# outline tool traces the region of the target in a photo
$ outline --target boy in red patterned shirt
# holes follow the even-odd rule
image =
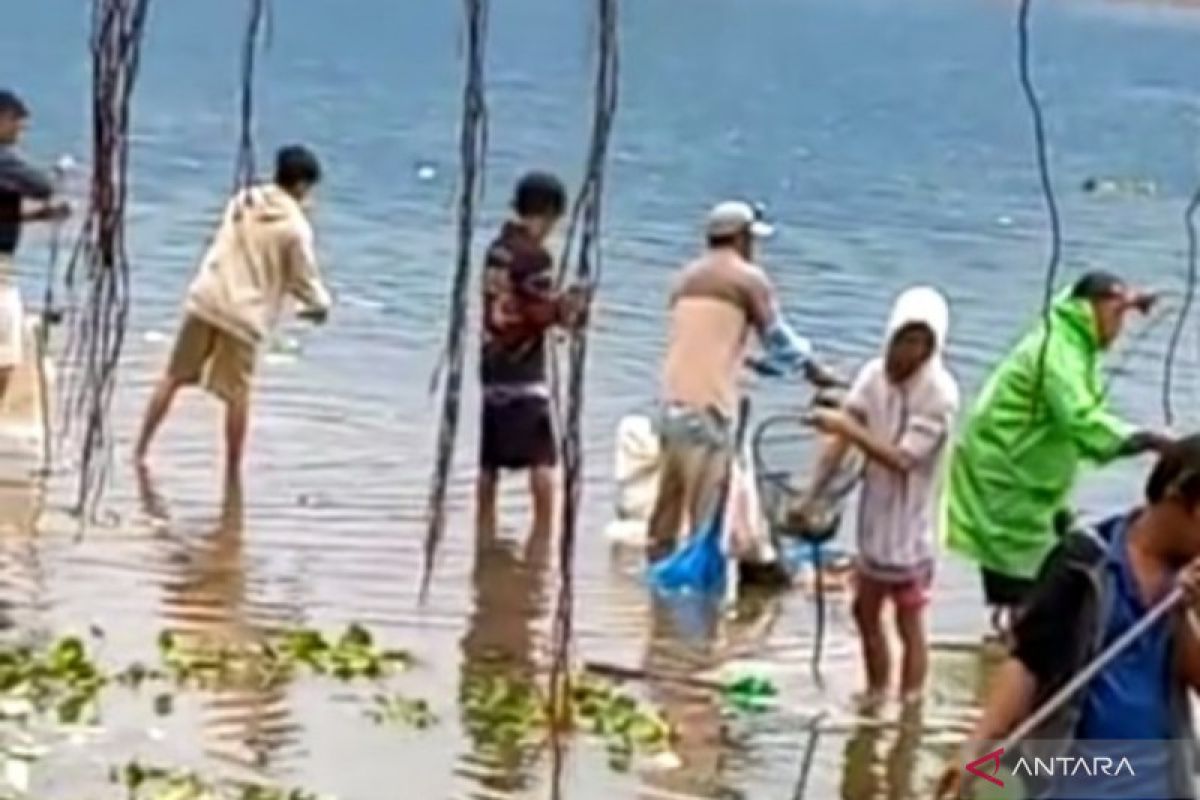
[[[547,371],[546,335],[555,327],[575,326],[583,316],[583,293],[574,290],[556,291],[552,258],[544,244],[566,210],[566,191],[555,176],[536,172],[525,175],[517,185],[513,201],[513,215],[487,250],[483,287],[482,342],[480,373],[482,388],[481,440],[477,500],[477,522],[480,538],[491,538],[496,532],[496,497],[501,470],[528,471],[534,519],[533,536],[546,536],[550,532],[555,499],[556,439],[552,418]]]

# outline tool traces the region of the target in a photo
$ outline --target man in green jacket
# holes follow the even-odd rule
[[[986,603],[993,608],[998,628],[1001,614],[1023,604],[1043,561],[1056,542],[1056,520],[1065,515],[1081,460],[1103,465],[1114,460],[1165,447],[1170,441],[1164,435],[1138,430],[1111,412],[1101,368],[1102,355],[1120,335],[1126,315],[1132,308],[1146,314],[1154,304],[1153,295],[1131,289],[1120,279],[1108,273],[1087,273],[1054,303],[1049,318],[1024,338],[992,374],[979,395],[951,458],[944,523],[949,548],[976,561],[981,567]]]

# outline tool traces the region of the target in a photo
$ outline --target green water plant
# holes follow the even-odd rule
[[[77,724],[94,721],[98,714],[98,697],[109,680],[92,658],[83,640],[69,635],[54,642],[49,647],[39,651],[27,646],[0,647],[0,699],[8,716],[26,716],[29,712],[40,713],[53,712],[61,724]]]
[[[628,695],[611,682],[585,674],[571,676],[567,707],[551,712],[544,689],[535,681],[496,670],[482,670],[469,675],[463,686],[460,698],[464,711],[466,727],[474,739],[488,746],[508,748],[538,744],[547,738],[555,727],[561,732],[578,732],[601,740],[618,761],[636,755],[655,755],[669,750],[675,738],[674,728],[659,710]]]
[[[361,679],[380,680],[396,670],[409,667],[413,660],[406,651],[383,649],[376,645],[373,635],[364,627],[353,623],[337,639],[328,640],[318,630],[306,629],[286,632],[280,636],[277,644],[280,655],[289,663],[306,667],[317,675],[328,676],[345,681]]]
[[[319,794],[297,788],[284,788],[253,782],[225,780],[210,780],[193,771],[164,768],[132,761],[110,770],[110,781],[124,789],[127,800],[323,800]]]
[[[411,664],[412,657],[404,651],[383,649],[377,646],[371,633],[360,625],[350,625],[339,637],[331,639],[312,629],[289,630],[251,642],[225,643],[208,639],[187,640],[172,632],[163,632],[159,638],[159,654],[166,674],[179,685],[207,689],[251,686],[263,688],[273,687],[292,678],[298,673],[334,678],[341,681],[371,680],[378,681]]]
[[[291,678],[291,666],[279,658],[273,648],[264,642],[224,642],[207,638],[193,638],[166,631],[159,635],[158,645],[162,671],[175,686],[186,689],[213,690],[237,688],[272,688]]]
[[[367,718],[380,725],[388,725],[408,727],[423,730],[434,725],[439,721],[425,700],[411,698],[398,694],[382,695],[374,696],[371,706],[365,712]]]

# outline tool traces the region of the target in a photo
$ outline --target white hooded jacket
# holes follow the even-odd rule
[[[287,297],[293,297],[309,311],[326,311],[332,302],[321,280],[316,259],[312,228],[300,204],[282,188],[272,185],[251,187],[236,195],[227,206],[222,223],[188,292],[185,311],[246,342],[258,346],[275,327]]]
[[[949,326],[949,307],[942,293],[928,287],[909,288],[897,298],[885,333],[884,350],[898,331],[914,322],[927,326],[935,336],[934,353],[906,383],[897,386],[888,379],[883,356],[873,359],[860,370],[845,404],[858,417],[873,436],[890,442],[916,463],[907,473],[899,473],[871,460],[866,465],[860,497],[858,547],[864,570],[878,578],[904,580],[915,571],[933,567],[936,502],[942,462],[959,404],[959,385],[942,360]]]

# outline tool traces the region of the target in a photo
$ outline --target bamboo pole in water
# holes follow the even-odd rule
[[[564,492],[561,506],[559,562],[560,582],[553,623],[554,648],[549,690],[552,731],[552,765],[551,798],[561,798],[565,755],[560,734],[560,714],[569,712],[570,684],[570,658],[574,616],[574,552],[583,481],[582,423],[589,338],[587,322],[570,332],[567,364],[566,411],[561,440]],[[591,307],[602,276],[601,231],[607,160],[618,105],[619,79],[618,0],[596,0],[594,18],[596,41],[592,126],[583,182],[573,204],[560,266],[559,285],[561,290],[574,260],[573,280],[577,289],[584,291]]]
[[[150,5],[149,0],[93,0],[90,46],[92,61],[92,173],[86,217],[66,275],[69,289],[81,283],[85,297],[73,321],[65,355],[73,376],[66,386],[63,432],[65,436],[75,421],[80,427],[80,467],[75,510],[84,517],[93,513],[104,491],[111,462],[112,439],[109,428],[109,413],[116,386],[117,371],[123,349],[130,302],[130,266],[126,244],[126,207],[129,191],[129,136],[132,120],[132,101]]]
[[[464,0],[466,31],[466,71],[463,90],[463,111],[460,126],[460,182],[458,200],[458,225],[457,252],[443,356],[445,370],[444,383],[435,375],[435,390],[441,382],[441,409],[434,471],[427,508],[427,528],[424,549],[424,564],[420,590],[422,600],[427,596],[445,523],[445,505],[450,471],[452,466],[461,407],[468,300],[473,255],[472,248],[477,205],[482,194],[487,145],[487,111],[485,87],[485,66],[488,10],[488,0]]]

